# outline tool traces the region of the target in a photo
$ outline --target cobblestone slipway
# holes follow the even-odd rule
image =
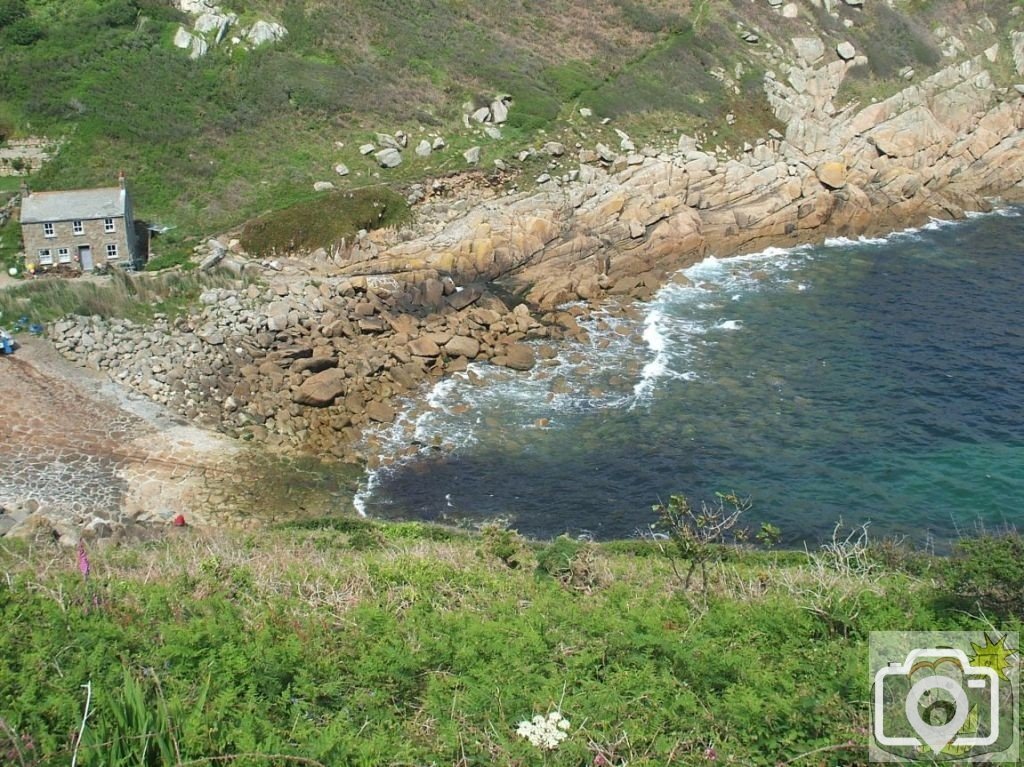
[[[151,403],[121,389],[102,376],[74,366],[60,358],[45,340],[23,338],[14,356],[0,356],[0,508],[27,508],[55,525],[57,532],[86,526],[97,517],[112,522],[165,522],[183,512],[192,524],[216,523],[217,511],[234,495],[243,448],[229,439],[174,420]]]

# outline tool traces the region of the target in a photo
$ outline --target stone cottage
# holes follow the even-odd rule
[[[42,271],[62,265],[87,272],[106,265],[132,268],[138,265],[139,252],[130,197],[126,187],[125,175],[121,173],[117,187],[65,191],[31,192],[23,185],[21,204],[21,224],[27,264],[33,264]]]

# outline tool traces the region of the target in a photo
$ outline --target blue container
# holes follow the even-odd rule
[[[2,344],[3,354],[13,354],[13,340],[7,337],[2,337],[4,338],[0,338],[0,344]]]

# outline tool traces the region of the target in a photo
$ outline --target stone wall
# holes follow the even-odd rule
[[[69,263],[75,267],[81,268],[77,249],[85,244],[91,247],[94,268],[108,264],[106,249],[107,244],[117,245],[118,257],[110,260],[111,265],[130,266],[132,261],[124,219],[120,217],[114,217],[115,233],[106,233],[104,219],[83,220],[83,234],[75,234],[72,221],[54,221],[54,236],[48,238],[44,233],[43,223],[31,223],[22,225],[22,234],[27,262],[39,265],[40,249],[49,249],[55,266],[59,263],[58,248],[67,247],[71,258]]]

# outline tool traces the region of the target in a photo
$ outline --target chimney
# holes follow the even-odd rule
[[[122,190],[126,190],[126,178],[125,173],[122,168],[119,172],[118,177],[119,185]]]

